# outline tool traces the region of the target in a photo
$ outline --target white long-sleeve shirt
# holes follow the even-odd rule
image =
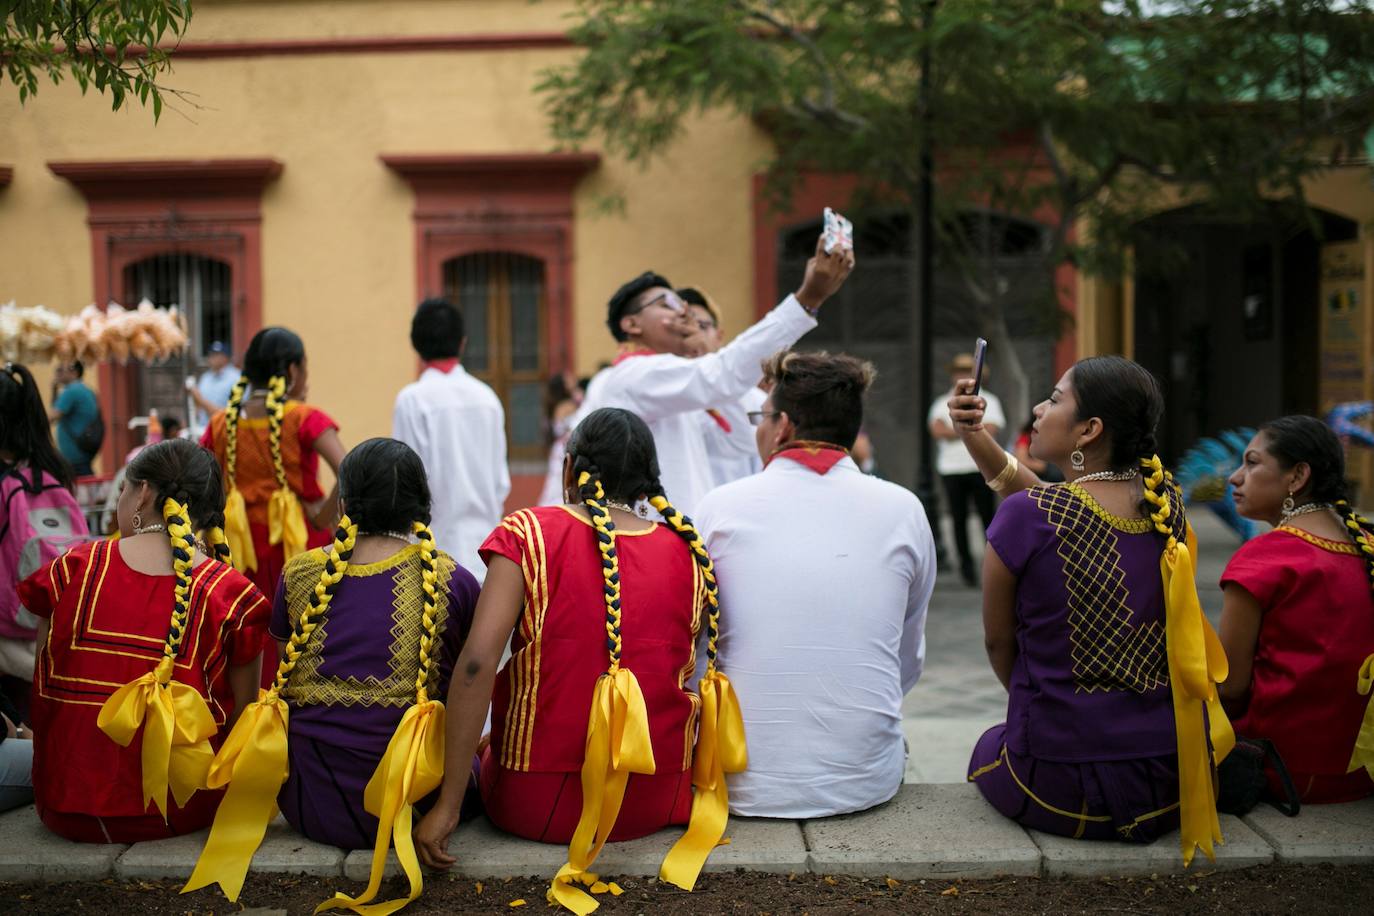
[[[487,569],[477,553],[481,543],[500,522],[510,489],[503,407],[492,389],[457,365],[448,374],[432,366],[397,395],[393,415],[393,437],[415,449],[425,465],[432,497],[432,529],[438,546],[448,552],[481,582]]]
[[[701,416],[703,430],[715,485],[719,486],[759,472],[763,467],[756,440],[756,429],[750,424],[747,416],[750,411],[761,410],[768,395],[756,386],[735,402],[713,409],[720,419],[705,411]]]
[[[730,811],[743,816],[810,818],[863,810],[892,798],[902,783],[905,766],[901,703],[921,674],[925,655],[924,625],[935,578],[935,549],[924,509],[915,495],[899,486],[863,474],[847,456],[823,475],[785,457],[777,457],[759,474],[716,489],[702,500],[694,517],[714,561],[721,592],[720,667],[730,679],[741,704],[748,745],[749,769],[729,776]]]
[[[577,419],[601,407],[619,407],[639,415],[649,426],[654,436],[661,477],[669,501],[688,515],[715,483],[702,425],[702,411],[737,401],[762,379],[761,361],[779,350],[789,347],[817,323],[791,294],[778,307],[717,352],[693,359],[667,354],[650,354],[625,358],[599,376],[588,392]]]

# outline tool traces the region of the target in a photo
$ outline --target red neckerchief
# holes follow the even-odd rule
[[[424,361],[425,368],[433,368],[445,374],[451,373],[454,368],[459,365],[459,358],[455,357]]]
[[[771,454],[765,466],[780,457],[792,460],[820,475],[824,475],[840,461],[849,455],[849,450],[833,443],[805,440],[795,440],[783,444]]]
[[[656,351],[646,348],[639,349],[623,349],[613,360],[612,365],[616,366],[629,359],[636,357],[658,355]],[[721,428],[727,434],[731,433],[732,429],[731,425],[717,410],[708,408],[706,412]]]
[[[631,350],[626,348],[621,350],[613,360],[612,365],[617,366],[626,360],[635,357],[657,355],[656,351],[647,348],[635,349]]]

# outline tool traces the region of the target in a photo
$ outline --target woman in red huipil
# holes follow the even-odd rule
[[[1338,439],[1319,419],[1290,415],[1263,425],[1248,446],[1241,466],[1231,477],[1237,511],[1244,517],[1270,522],[1275,529],[1248,542],[1235,553],[1222,575],[1224,602],[1219,634],[1229,661],[1229,678],[1219,687],[1239,736],[1272,740],[1288,770],[1302,802],[1343,802],[1365,797],[1374,790],[1369,771],[1355,759],[1357,737],[1370,753],[1374,734],[1360,734],[1369,700],[1368,672],[1374,657],[1374,529],[1346,503],[1343,449]],[[1277,776],[1269,772],[1271,792],[1283,796]],[[1363,762],[1374,767],[1374,755]]]

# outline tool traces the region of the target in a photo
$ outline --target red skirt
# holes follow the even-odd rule
[[[480,769],[480,791],[487,816],[495,826],[511,834],[540,842],[562,844],[570,843],[582,811],[581,772],[519,772],[500,767],[488,747],[482,751]],[[650,775],[630,774],[620,814],[608,838],[613,842],[630,840],[649,835],[669,826],[687,824],[690,818],[692,799],[691,771],[684,771]]]

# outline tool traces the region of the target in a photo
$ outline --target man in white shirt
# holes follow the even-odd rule
[[[977,586],[982,579],[974,565],[968,534],[968,503],[973,502],[985,532],[995,514],[996,504],[994,493],[987,485],[975,462],[950,422],[947,403],[954,393],[952,383],[950,391],[936,399],[929,409],[928,420],[931,433],[936,441],[936,470],[941,478],[951,519],[956,546],[959,555],[961,577],[967,586]],[[984,425],[995,439],[1006,424],[1000,400],[985,389],[979,392],[986,402]],[[966,353],[955,356],[949,367],[951,381],[972,377],[974,370],[974,357]]]
[[[702,411],[737,400],[760,382],[760,361],[780,349],[789,346],[817,324],[815,316],[824,301],[840,288],[854,265],[853,251],[840,246],[828,254],[819,239],[815,255],[809,260],[801,287],[759,321],[718,351],[694,359],[682,355],[691,329],[687,307],[666,279],[649,271],[623,285],[608,302],[608,326],[622,348],[612,368],[601,374],[589,390],[579,414],[583,416],[600,407],[622,407],[642,417],[654,434],[661,480],[669,501],[690,517],[699,500],[715,485],[700,418]]]
[[[203,430],[213,414],[226,406],[233,387],[240,378],[240,370],[232,365],[228,345],[221,341],[213,341],[206,352],[207,370],[201,374],[197,380],[187,379],[187,392],[195,405],[194,430]]]
[[[813,818],[863,810],[891,799],[902,783],[906,757],[900,705],[923,671],[925,616],[935,577],[934,543],[924,509],[911,491],[862,473],[848,454],[862,423],[862,398],[875,374],[870,364],[851,357],[783,352],[767,362],[764,379],[774,383],[762,410],[753,414],[764,471],[712,491],[700,503],[695,519],[713,559],[720,587],[719,664],[740,699],[748,745],[748,769],[728,776],[731,812],[748,817]]]
[[[510,488],[503,406],[491,387],[467,373],[459,361],[466,342],[463,315],[456,306],[443,299],[428,299],[420,304],[412,320],[411,343],[426,365],[419,379],[403,388],[396,398],[393,416],[393,437],[415,449],[425,466],[432,495],[432,530],[438,545],[481,581],[486,569],[477,552],[481,543],[500,522]]]
[[[762,463],[758,455],[752,428],[747,422],[747,413],[761,408],[766,394],[755,386],[737,400],[703,412],[699,418],[702,427],[715,486],[721,485],[756,473],[762,469]],[[698,288],[686,287],[676,291],[688,307],[693,332],[688,343],[697,351],[688,355],[697,356],[718,351],[724,342],[719,323],[719,312],[709,296]]]

